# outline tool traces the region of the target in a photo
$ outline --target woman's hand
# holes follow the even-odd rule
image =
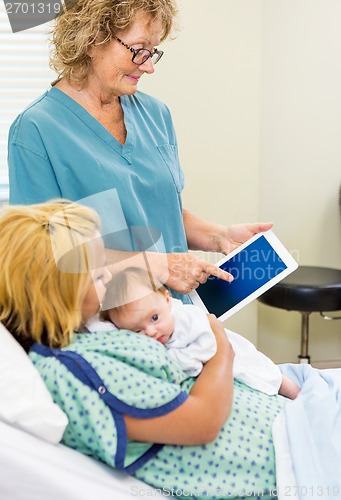
[[[177,408],[164,416],[147,419],[141,419],[128,416],[124,417],[127,429],[128,439],[146,442],[179,445],[198,445],[211,442],[217,437],[221,429],[231,412],[233,401],[233,369],[234,352],[222,324],[212,315],[208,315],[210,324],[217,341],[217,352],[204,366],[202,371],[193,385],[186,401]]]
[[[189,293],[203,283],[212,275],[229,282],[233,281],[233,276],[229,273],[220,269],[216,266],[198,257],[192,253],[172,253],[167,255],[168,267],[167,271],[168,275],[164,274],[158,277],[161,281],[177,292],[185,294]],[[210,233],[201,232],[201,241],[207,244],[200,247],[198,245],[191,249],[197,249],[215,251],[225,254],[227,254],[259,232],[268,230],[272,227],[273,223],[252,223],[248,224],[238,224],[227,227],[220,225],[210,224]],[[206,239],[209,233],[210,237],[211,247],[209,247]]]
[[[226,281],[233,281],[233,276],[206,261],[199,258],[193,254],[184,252],[166,254],[154,252],[140,252],[138,253],[117,251],[106,249],[107,268],[114,274],[129,267],[140,267],[149,271],[156,280],[166,285],[180,293],[186,294],[199,286],[199,284],[206,282],[210,275],[216,276]]]
[[[223,348],[227,348],[229,352],[229,356],[231,356],[233,362],[234,356],[234,352],[232,346],[228,337],[225,329],[221,321],[220,322],[214,314],[208,314],[207,316],[212,330],[215,336],[217,344],[217,350],[220,346]]]
[[[263,231],[266,231],[272,228],[273,224],[268,222],[269,223],[254,223],[238,224],[232,225],[228,227],[217,237],[218,249],[222,254],[227,254],[243,243],[248,240],[256,234]]]
[[[190,253],[173,253],[167,255],[168,267],[168,277],[164,282],[171,288],[180,293],[186,294],[197,288],[200,284],[205,283],[210,276],[215,276],[225,281],[229,282],[233,280],[233,276],[229,273],[220,269],[216,266],[206,261],[201,259]]]
[[[227,254],[259,232],[269,230],[274,225],[271,223],[254,223],[236,224],[229,227],[203,220],[183,208],[183,218],[186,235],[189,249],[216,252]]]
[[[116,251],[107,249],[107,262],[110,266],[110,271],[114,273],[131,266],[146,268],[158,280],[179,293],[186,294],[197,288],[200,284],[205,283],[210,276],[215,276],[225,281],[233,281],[232,275],[192,253],[184,252],[166,254],[154,252],[128,252]],[[272,227],[272,223],[261,223],[237,224],[229,227],[204,221],[185,210],[183,210],[183,217],[189,249],[216,252],[227,254],[259,232],[268,230]]]

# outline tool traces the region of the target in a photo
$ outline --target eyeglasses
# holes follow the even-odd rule
[[[161,58],[164,53],[163,51],[158,50],[154,48],[153,52],[152,52],[147,49],[142,48],[140,49],[134,49],[125,43],[119,38],[115,36],[113,38],[116,40],[133,53],[132,62],[133,62],[138,65],[144,64],[150,57],[154,66]]]

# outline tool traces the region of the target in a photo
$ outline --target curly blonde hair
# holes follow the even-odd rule
[[[64,347],[70,343],[73,333],[81,324],[81,306],[91,280],[90,270],[93,258],[88,246],[99,227],[99,219],[97,213],[87,207],[62,200],[52,202],[28,206],[11,206],[3,209],[0,218],[0,319],[17,340],[27,349],[34,341],[53,347]]]
[[[91,60],[88,54],[89,47],[95,44],[109,43],[113,37],[130,27],[140,13],[148,15],[154,20],[160,20],[162,25],[162,32],[161,41],[165,40],[170,34],[174,27],[174,21],[177,14],[177,8],[174,0],[79,0],[75,2],[73,1],[66,2],[66,7],[63,14],[57,17],[51,31],[52,37],[52,47],[50,62],[51,68],[55,70],[60,78],[72,79],[79,82],[85,81],[87,77]]]

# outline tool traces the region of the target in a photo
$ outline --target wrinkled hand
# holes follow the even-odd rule
[[[197,288],[200,284],[205,283],[210,276],[215,276],[226,281],[233,281],[233,276],[225,271],[191,253],[181,253],[174,253],[165,254],[157,253],[148,253],[148,259],[150,268],[152,272],[160,281],[179,293],[186,294]],[[213,234],[212,239],[214,243],[211,251],[215,251],[227,254],[259,232],[268,230],[272,227],[273,223],[251,223],[247,224],[236,224],[228,227],[220,226]]]
[[[196,256],[190,253],[172,253],[167,255],[168,265],[168,276],[165,284],[180,293],[186,294],[196,288],[201,284],[206,282],[209,276],[215,276],[227,281],[232,281],[234,276],[220,269],[216,266],[196,257]]]
[[[247,223],[243,224],[237,224],[229,226],[226,230],[226,234],[221,236],[218,243],[220,252],[226,255],[259,232],[266,231],[272,228],[273,224],[271,223]]]

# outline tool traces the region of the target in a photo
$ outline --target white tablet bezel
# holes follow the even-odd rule
[[[287,267],[256,290],[218,317],[219,321],[223,321],[230,317],[262,294],[284,278],[297,269],[298,265],[297,263],[289,252],[271,230],[258,233],[215,264],[218,267],[220,267],[236,255],[245,249],[262,236],[264,236],[269,244]],[[193,290],[189,295],[194,305],[197,305],[208,313],[213,311],[209,311],[196,290]],[[209,280],[204,284],[198,286],[209,286],[210,281]],[[265,258],[264,264],[268,265]],[[226,281],[227,286],[230,284]]]

